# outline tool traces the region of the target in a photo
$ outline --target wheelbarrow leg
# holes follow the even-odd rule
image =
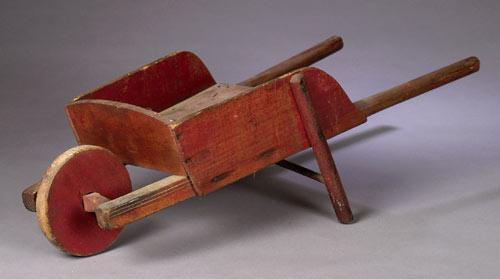
[[[312,104],[305,80],[302,74],[296,74],[291,78],[290,83],[295,101],[307,136],[311,145],[319,167],[323,182],[325,185],[339,222],[345,224],[353,222],[353,217],[348,200],[330,150],[328,144],[319,124],[317,116]]]

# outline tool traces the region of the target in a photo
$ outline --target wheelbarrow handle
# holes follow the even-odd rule
[[[266,82],[297,69],[308,66],[342,49],[343,45],[343,41],[341,37],[333,36],[306,50],[259,73],[254,76],[239,83],[239,85],[255,87]]]
[[[480,60],[476,57],[469,57],[467,58],[407,82],[353,103],[356,107],[362,111],[367,117],[380,111],[417,96],[461,78],[478,71],[480,67]]]
[[[195,196],[189,179],[183,176],[171,175],[171,176],[142,187],[123,196],[110,200],[106,197],[94,192],[82,196],[82,203],[83,209],[87,212],[95,212],[99,226],[104,229],[114,229],[119,228],[148,216],[160,210],[171,206],[181,201]],[[36,212],[36,202],[38,190],[41,182],[40,181],[25,189],[22,194],[24,206],[30,211]]]
[[[22,197],[23,203],[26,209],[33,212],[36,212],[36,201],[38,189],[41,182],[42,181],[38,181],[22,191]]]

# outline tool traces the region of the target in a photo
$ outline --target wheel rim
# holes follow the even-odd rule
[[[97,146],[81,145],[70,149],[57,157],[45,173],[39,188],[36,201],[37,217],[42,231],[51,243],[68,254],[76,256],[89,256],[106,250],[117,238],[122,229],[104,230],[98,226],[94,213],[85,212],[83,208],[82,196],[92,192],[97,192],[109,199],[113,199],[131,192],[131,184],[128,172],[118,157],[106,149]]]

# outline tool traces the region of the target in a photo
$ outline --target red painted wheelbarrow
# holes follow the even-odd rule
[[[275,163],[325,184],[338,219],[342,223],[350,223],[353,219],[350,207],[326,140],[366,122],[368,116],[479,70],[479,59],[470,57],[385,91],[352,103],[337,81],[321,70],[307,66],[341,49],[343,45],[341,38],[331,37],[325,41],[259,74],[236,85],[218,84],[199,58],[192,53],[183,51],[170,54],[100,88],[76,98],[66,106],[66,111],[78,144],[57,157],[45,173],[41,181],[23,191],[22,197],[26,209],[36,212],[41,229],[50,242],[71,255],[86,256],[98,253],[109,247],[124,226],[191,197],[208,194]],[[133,191],[125,163],[166,172],[172,175]],[[311,146],[319,166],[320,174],[284,159],[288,157]]]

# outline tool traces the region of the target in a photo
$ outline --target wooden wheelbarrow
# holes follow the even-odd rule
[[[236,85],[217,84],[199,57],[186,51],[173,53],[96,90],[78,97],[67,105],[66,112],[79,145],[66,151],[55,159],[39,182],[23,191],[22,196],[25,207],[35,212],[41,229],[50,242],[71,255],[86,256],[98,253],[109,247],[124,226],[177,203],[198,195],[205,195],[275,163],[325,184],[339,222],[350,223],[353,218],[347,198],[326,140],[365,122],[368,116],[479,70],[479,59],[470,57],[385,91],[352,103],[337,81],[321,70],[307,66],[341,49],[343,45],[341,38],[331,37],[325,41],[259,74]],[[170,176],[134,191],[124,163],[167,172]],[[318,173],[283,159],[312,146],[320,170]]]

